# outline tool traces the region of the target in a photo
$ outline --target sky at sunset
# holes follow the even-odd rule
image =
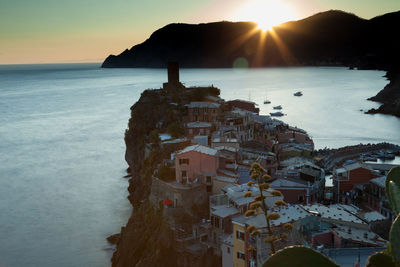
[[[331,9],[338,9],[355,14],[367,19],[386,13],[400,10],[400,0],[254,0],[204,0],[200,1],[186,0],[149,0],[145,1],[131,0],[70,0],[66,1],[54,0],[0,0],[0,64],[49,63],[63,62],[67,63],[82,62],[101,62],[110,54],[119,54],[125,49],[142,42],[149,37],[152,32],[172,22],[199,23],[225,20],[236,21],[254,21],[266,28],[290,20],[301,19],[319,12]]]

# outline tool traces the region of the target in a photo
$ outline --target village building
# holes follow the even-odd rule
[[[380,176],[375,173],[371,167],[361,162],[356,162],[354,163],[342,166],[342,167],[334,169],[332,178],[333,180],[334,195],[334,199],[339,203],[343,203],[348,204],[352,203],[358,197],[354,192],[353,188],[357,185],[361,184],[366,183],[372,179]]]
[[[256,108],[256,103],[254,102],[244,100],[240,100],[236,99],[236,100],[227,101],[226,104],[229,110],[232,110],[236,108],[254,113],[259,114],[259,108]]]
[[[264,213],[259,215],[247,217],[242,215],[232,218],[233,228],[233,266],[237,267],[256,266],[262,266],[263,262],[269,257],[270,247],[268,243],[264,242],[264,238],[268,238],[266,221]],[[289,245],[301,244],[302,238],[298,231],[299,226],[302,219],[308,216],[312,216],[297,205],[289,205],[289,206],[278,208],[274,208],[273,211],[277,212],[280,216],[280,219],[271,221],[272,232],[278,235],[282,232],[281,226],[286,223],[291,223],[294,225],[293,229],[289,231],[287,240],[285,242],[275,243],[277,249],[279,249]],[[262,233],[259,235],[253,236],[246,231],[247,227],[253,224]],[[255,250],[248,250],[252,246]]]
[[[294,130],[294,128],[291,128],[291,129],[281,132],[277,134],[277,138],[279,143],[300,143],[307,144],[314,148],[314,144],[312,140],[305,131],[299,130],[301,129]]]
[[[283,194],[285,202],[293,204],[312,204],[317,202],[323,192],[323,187],[321,191],[320,183],[311,183],[311,182],[299,179],[287,178],[280,178],[270,183],[271,187],[272,188],[279,191]]]
[[[278,157],[280,161],[283,161],[289,158],[296,157],[302,157],[311,158],[312,156],[313,150],[313,146],[309,144],[305,143],[304,144],[294,143],[281,143],[283,144],[278,144],[276,151]]]
[[[313,236],[312,245],[315,246],[323,246],[326,248],[348,248],[371,247],[383,247],[386,245],[387,241],[375,233],[365,229],[356,228],[348,226],[342,225],[335,225],[335,226],[326,231],[322,233],[318,233]]]
[[[368,223],[355,214],[359,211],[356,207],[349,205],[336,204],[327,206],[318,203],[311,205],[302,205],[302,208],[306,211],[310,212],[320,217],[321,221],[333,224],[339,224],[362,229],[369,229]]]
[[[190,122],[185,125],[185,136],[190,139],[194,137],[195,136],[200,135],[205,136],[203,135],[210,136],[212,129],[212,124],[208,122]]]
[[[386,196],[385,187],[386,180],[386,176],[381,176],[370,180],[366,187],[364,192],[365,200],[364,204],[369,208],[377,211],[390,220],[392,220],[395,218],[395,214],[392,211]]]
[[[217,169],[219,168],[218,151],[212,148],[200,145],[193,145],[187,147],[180,151],[175,154],[176,181],[180,183],[191,183],[196,181],[200,181],[200,179],[205,179],[205,183],[209,186],[211,191],[212,180],[217,174]]]
[[[212,102],[192,102],[186,105],[188,109],[188,122],[205,122],[216,123],[218,117],[220,113],[220,104]]]

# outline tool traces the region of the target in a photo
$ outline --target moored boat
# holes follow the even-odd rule
[[[294,96],[302,96],[303,95],[301,91],[297,91],[299,92],[294,93]]]
[[[278,117],[283,116],[285,115],[281,112],[274,112],[270,113],[271,116],[275,116]]]

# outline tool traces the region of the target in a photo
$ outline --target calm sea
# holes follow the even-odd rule
[[[128,219],[131,209],[127,199],[127,181],[123,177],[127,166],[124,160],[125,147],[123,137],[130,114],[130,106],[137,101],[143,89],[160,87],[166,80],[166,70],[156,69],[100,69],[98,64],[65,64],[61,65],[28,65],[0,66],[0,266],[108,266],[112,252],[105,239],[108,235],[118,232]],[[314,139],[317,148],[330,147],[385,141],[400,144],[400,119],[384,115],[365,115],[362,111],[379,105],[364,99],[376,94],[387,82],[383,76],[385,72],[348,70],[344,68],[273,68],[249,70],[217,69],[181,69],[181,80],[188,86],[212,84],[220,88],[222,97],[226,99],[244,99],[258,102],[262,114],[270,113],[274,105],[282,105],[283,121],[307,130]],[[295,91],[303,91],[303,97],[293,97]],[[272,103],[268,106],[262,103],[268,98]]]

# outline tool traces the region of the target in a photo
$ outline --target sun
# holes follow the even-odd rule
[[[272,23],[266,23],[256,22],[257,24],[257,28],[263,31],[271,31],[275,25],[272,25]]]
[[[252,21],[258,24],[258,28],[264,31],[272,30],[272,27],[280,24],[287,21],[293,20],[295,16],[294,12],[291,6],[284,1],[286,0],[249,0],[244,2],[237,11],[234,16],[236,20],[248,21]]]

